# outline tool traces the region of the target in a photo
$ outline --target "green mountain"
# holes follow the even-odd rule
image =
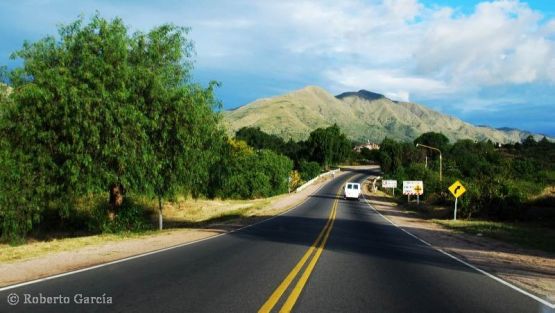
[[[309,86],[302,89],[279,96],[257,100],[233,110],[224,112],[224,123],[230,134],[245,126],[259,127],[265,132],[296,140],[306,139],[311,131],[317,128],[329,126],[336,123],[352,140],[380,142],[386,137],[406,141],[413,140],[421,134],[429,131],[442,132],[453,142],[459,139],[488,140],[503,143],[520,141],[529,135],[529,132],[512,129],[498,129],[472,125],[454,117],[443,114],[419,104],[393,101],[380,94],[362,90],[355,92],[348,92],[335,96],[320,87]],[[544,136],[534,135],[539,140]]]

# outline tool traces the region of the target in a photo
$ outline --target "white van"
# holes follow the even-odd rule
[[[359,199],[361,191],[361,185],[358,183],[351,182],[347,182],[345,185],[344,192],[344,198],[347,199]]]

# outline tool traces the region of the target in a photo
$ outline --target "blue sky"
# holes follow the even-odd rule
[[[335,94],[345,91],[364,89],[382,93],[394,99],[418,102],[471,123],[502,127],[514,127],[555,136],[555,1],[460,1],[438,0],[330,1],[289,0],[281,1],[129,1],[5,0],[0,3],[0,65],[17,66],[19,61],[9,60],[10,53],[20,48],[24,40],[34,41],[50,34],[56,34],[56,25],[72,22],[81,14],[89,18],[97,9],[104,18],[121,17],[132,31],[138,30],[147,31],[154,26],[169,22],[192,28],[190,35],[196,49],[194,78],[202,83],[217,79],[223,86],[216,92],[226,108],[233,108],[259,98],[273,96],[310,85],[318,85]]]

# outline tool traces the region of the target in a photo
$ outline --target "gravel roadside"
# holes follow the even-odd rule
[[[555,255],[545,252],[517,247],[494,239],[461,233],[443,227],[412,212],[408,211],[380,192],[372,193],[365,187],[366,196],[371,205],[379,212],[401,228],[426,241],[435,247],[450,253],[475,266],[519,287],[529,291],[550,302],[555,303]]]

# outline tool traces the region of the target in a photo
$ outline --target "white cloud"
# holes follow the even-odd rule
[[[479,3],[469,14],[453,7],[427,6],[417,0],[348,0],[342,1],[320,0],[247,1],[239,0],[230,2],[211,1],[182,3],[178,2],[143,3],[85,2],[77,7],[69,5],[48,5],[41,2],[24,2],[21,7],[0,4],[8,16],[17,16],[16,26],[26,30],[36,27],[41,34],[45,24],[55,24],[50,20],[39,20],[36,25],[22,13],[32,5],[32,12],[41,12],[41,16],[53,16],[56,21],[70,21],[80,13],[91,14],[96,8],[105,16],[121,16],[133,29],[148,30],[153,26],[168,22],[192,27],[191,35],[197,51],[197,68],[201,68],[230,73],[250,73],[252,77],[280,77],[274,81],[285,80],[321,84],[335,91],[369,89],[403,100],[412,98],[427,99],[480,98],[481,90],[502,86],[515,86],[531,84],[555,84],[555,19],[548,20],[524,2],[505,0]],[[472,109],[484,105],[488,101],[473,101]]]
[[[327,71],[325,74],[328,79],[335,82],[334,90],[350,90],[367,89],[381,93],[395,100],[410,101],[410,94],[426,94],[436,98],[452,93],[454,90],[441,81],[425,78],[426,77],[411,76],[397,70],[381,69],[363,69],[351,67]]]
[[[369,88],[386,94],[415,95],[420,98],[433,99],[457,96],[476,96],[479,91],[490,86],[531,84],[536,83],[555,83],[555,20],[544,21],[543,16],[523,2],[506,0],[479,3],[472,13],[465,14],[451,7],[426,7],[415,0],[384,1],[380,3],[368,3],[354,0],[346,2],[297,1],[281,3],[273,7],[273,11],[287,30],[287,38],[283,52],[312,57],[331,86],[348,89]]]
[[[555,46],[553,40],[549,40],[547,36],[555,34],[548,24],[541,24],[542,16],[524,4],[517,1],[497,1],[478,4],[475,11],[470,15],[455,16],[446,14],[435,16],[424,22],[426,30],[418,47],[414,52],[415,69],[417,74],[435,77],[455,85],[468,84],[482,86],[505,84],[520,84],[540,81],[553,80],[549,66],[555,57]]]

